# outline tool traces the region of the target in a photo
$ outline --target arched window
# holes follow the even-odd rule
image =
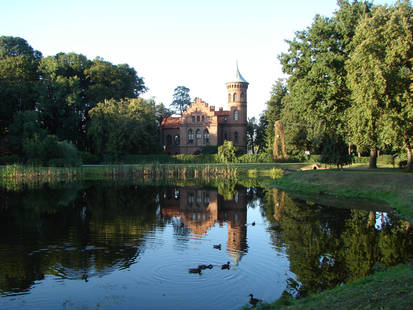
[[[236,110],[234,112],[234,119],[236,122],[239,118],[239,112],[240,111]]]
[[[179,145],[180,142],[179,135],[175,135],[174,137],[174,141],[175,145]]]
[[[199,129],[197,129],[196,132],[196,145],[198,146],[200,145],[201,137],[201,133]]]
[[[243,101],[245,99],[245,95],[244,92],[241,92],[241,100]]]
[[[231,94],[228,94],[228,102],[231,102]]]
[[[234,135],[234,144],[237,145],[238,143],[238,132],[235,132]]]
[[[236,102],[237,100],[237,95],[235,92],[233,95],[233,102]]]
[[[167,142],[167,145],[171,145],[172,143],[172,139],[171,135],[167,135],[167,140],[166,138]]]
[[[209,132],[206,128],[204,131],[203,137],[204,141],[204,144],[209,144]]]
[[[188,134],[188,144],[192,144],[194,139],[193,132],[191,129],[189,129]]]

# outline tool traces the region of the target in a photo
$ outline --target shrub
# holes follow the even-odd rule
[[[378,163],[380,164],[393,165],[394,167],[394,156],[392,155],[380,155],[377,160]]]
[[[245,154],[238,157],[238,162],[243,163],[268,163],[273,162],[273,160],[271,154],[265,153],[262,153],[258,154]]]
[[[201,154],[205,154],[203,155],[210,154],[216,154],[218,151],[218,146],[208,145],[209,146],[205,146],[201,148]]]
[[[83,164],[97,164],[101,161],[100,160],[99,156],[93,154],[88,152],[78,152],[78,156],[79,156]]]
[[[59,141],[58,143],[57,141],[58,151],[58,158],[62,160],[63,163],[64,161],[64,166],[76,166],[80,165],[81,161],[78,155],[78,153],[77,149],[74,145],[69,143],[66,141]]]
[[[217,158],[219,162],[226,163],[233,163],[237,162],[237,158],[236,153],[237,150],[232,141],[224,141],[224,144],[218,147],[218,151]]]
[[[310,155],[308,159],[308,162],[313,163],[320,163],[321,161],[321,155],[312,154],[314,155]]]
[[[61,158],[55,158],[57,159],[52,159],[47,162],[47,166],[52,167],[63,167],[67,166],[65,160]]]
[[[0,159],[0,165],[8,165],[21,162],[21,161],[18,156],[13,154],[14,155],[9,155],[1,156]]]

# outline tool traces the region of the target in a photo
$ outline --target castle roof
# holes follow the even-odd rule
[[[213,113],[217,116],[228,116],[230,115],[230,111],[225,110],[221,110],[219,111],[215,111],[215,113]]]
[[[181,117],[164,117],[161,123],[161,126],[164,128],[179,128],[179,124],[181,119]]]
[[[241,74],[238,67],[238,63],[237,62],[236,68],[236,72],[235,79],[231,82],[240,82],[245,83],[249,84],[248,83]]]

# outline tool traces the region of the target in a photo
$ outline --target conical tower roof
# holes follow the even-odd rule
[[[236,72],[235,79],[231,82],[240,82],[249,84],[241,74],[238,67],[238,63],[237,61],[236,68]]]

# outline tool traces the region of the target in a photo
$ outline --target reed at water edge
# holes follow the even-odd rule
[[[93,166],[71,167],[46,167],[11,165],[0,167],[0,186],[10,189],[17,189],[24,185],[31,187],[35,187],[46,183],[51,184],[65,182],[72,182],[87,179],[124,180],[149,179],[157,180],[164,179],[169,179],[184,180],[192,178],[207,179],[224,178],[235,178],[238,174],[238,169],[227,165],[197,165],[148,164],[144,165],[113,165]]]

